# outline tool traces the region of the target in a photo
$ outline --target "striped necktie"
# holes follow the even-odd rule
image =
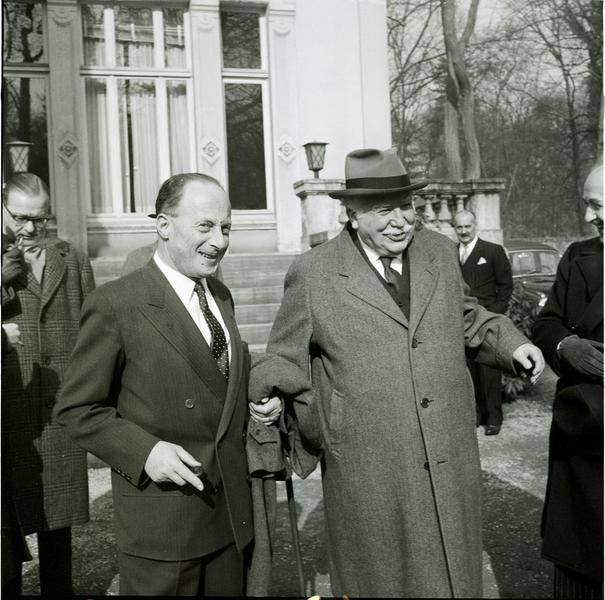
[[[210,347],[212,355],[216,362],[219,370],[228,382],[229,376],[229,367],[228,346],[225,333],[218,320],[209,307],[203,283],[197,282],[194,288],[195,293],[198,295],[200,307],[211,331],[211,340]]]

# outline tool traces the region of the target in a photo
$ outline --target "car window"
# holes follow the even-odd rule
[[[553,252],[534,250],[526,250],[522,251],[514,251],[509,254],[513,275],[544,274],[555,274],[559,258],[557,254]]]

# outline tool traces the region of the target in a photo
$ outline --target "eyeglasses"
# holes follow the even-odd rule
[[[3,204],[4,208],[11,217],[16,225],[21,227],[25,225],[30,222],[37,228],[43,227],[49,221],[49,216],[35,216],[16,214],[12,213],[5,204]]]

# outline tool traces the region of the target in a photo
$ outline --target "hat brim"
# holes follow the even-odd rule
[[[331,198],[340,199],[351,197],[366,197],[390,195],[398,194],[404,192],[408,192],[426,187],[430,183],[426,181],[424,182],[418,182],[404,187],[383,189],[369,188],[357,188],[336,190],[328,192],[328,194]]]

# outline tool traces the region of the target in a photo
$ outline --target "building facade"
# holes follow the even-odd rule
[[[58,235],[85,250],[96,260],[121,260],[130,250],[154,239],[154,222],[149,218],[160,183],[175,172],[199,171],[216,177],[228,188],[233,208],[232,253],[295,253],[303,249],[301,203],[293,188],[294,182],[310,177],[302,144],[315,140],[328,142],[323,178],[341,178],[345,153],[357,147],[387,148],[391,145],[385,0],[137,0],[110,2],[78,0],[49,0],[45,2],[3,2],[4,22],[3,144],[16,140],[30,143],[29,169],[49,182]],[[8,152],[4,151],[4,177],[12,173]]]

